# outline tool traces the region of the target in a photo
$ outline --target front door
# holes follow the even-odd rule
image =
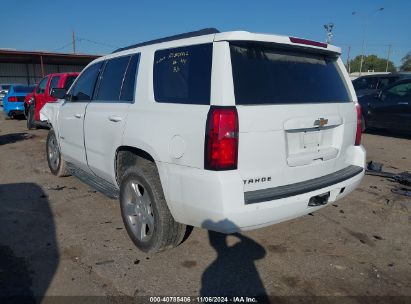
[[[87,162],[84,143],[84,120],[86,112],[86,109],[93,95],[96,82],[102,64],[100,62],[87,67],[79,77],[67,95],[67,97],[59,112],[59,127],[59,139],[61,152],[66,161],[74,164],[87,172],[90,171],[87,165]]]

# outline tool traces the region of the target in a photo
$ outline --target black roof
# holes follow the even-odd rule
[[[215,28],[207,28],[196,31],[190,32],[175,35],[158,39],[148,41],[132,45],[126,47],[120,48],[112,52],[114,53],[134,48],[150,45],[165,42],[171,41],[188,38],[206,35],[220,33],[220,31]]]

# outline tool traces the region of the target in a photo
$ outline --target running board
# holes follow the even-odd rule
[[[119,190],[116,186],[97,176],[93,174],[86,172],[78,167],[71,163],[67,163],[67,169],[69,173],[77,178],[94,189],[110,198],[115,199],[119,199]]]

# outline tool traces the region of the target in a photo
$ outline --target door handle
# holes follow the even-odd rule
[[[406,102],[399,102],[396,104],[401,105],[407,105],[410,103]]]
[[[78,113],[74,115],[75,118],[79,118],[79,119],[83,117],[83,115],[79,113]]]
[[[113,122],[118,122],[122,121],[122,117],[114,115],[110,115],[108,119]]]

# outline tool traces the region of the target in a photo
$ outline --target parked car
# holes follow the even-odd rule
[[[12,85],[10,84],[0,84],[0,106],[3,106],[3,98],[7,95],[9,88]]]
[[[411,132],[411,79],[406,79],[394,83],[380,91],[379,93],[371,95],[362,96],[359,100],[362,110],[362,121],[363,131],[367,128],[381,128],[394,130]]]
[[[362,76],[354,80],[353,81],[354,88],[356,92],[358,98],[359,98],[365,95],[375,94],[386,87],[399,80],[404,79],[411,78],[411,73],[401,72],[385,74],[378,74]]]
[[[65,89],[53,89],[52,96],[65,99],[58,103],[48,104],[41,110],[41,117],[52,126],[47,139],[46,154],[50,171],[57,176],[72,174],[112,198],[119,198],[122,217],[129,236],[140,250],[153,252],[179,245],[184,236],[186,224],[226,233],[255,229],[288,220],[314,211],[347,195],[359,184],[364,174],[365,151],[361,145],[361,114],[355,101],[355,93],[340,56],[340,48],[322,43],[298,38],[243,32],[220,33],[215,30],[204,30],[131,46],[95,60],[86,67],[66,94]]]
[[[26,95],[30,93],[34,90],[34,86],[15,85],[11,85],[7,94],[3,99],[3,111],[7,117],[15,117],[21,115],[23,115],[24,111],[24,99]]]
[[[50,74],[44,77],[39,83],[36,87],[32,95],[26,98],[24,106],[25,106],[25,113],[27,120],[27,128],[32,129],[45,123],[40,121],[40,111],[45,104],[50,102],[54,102],[58,99],[53,98],[50,94],[53,88],[63,88],[66,90],[70,87],[76,78],[80,74],[77,72],[71,72],[69,73],[58,73]]]

